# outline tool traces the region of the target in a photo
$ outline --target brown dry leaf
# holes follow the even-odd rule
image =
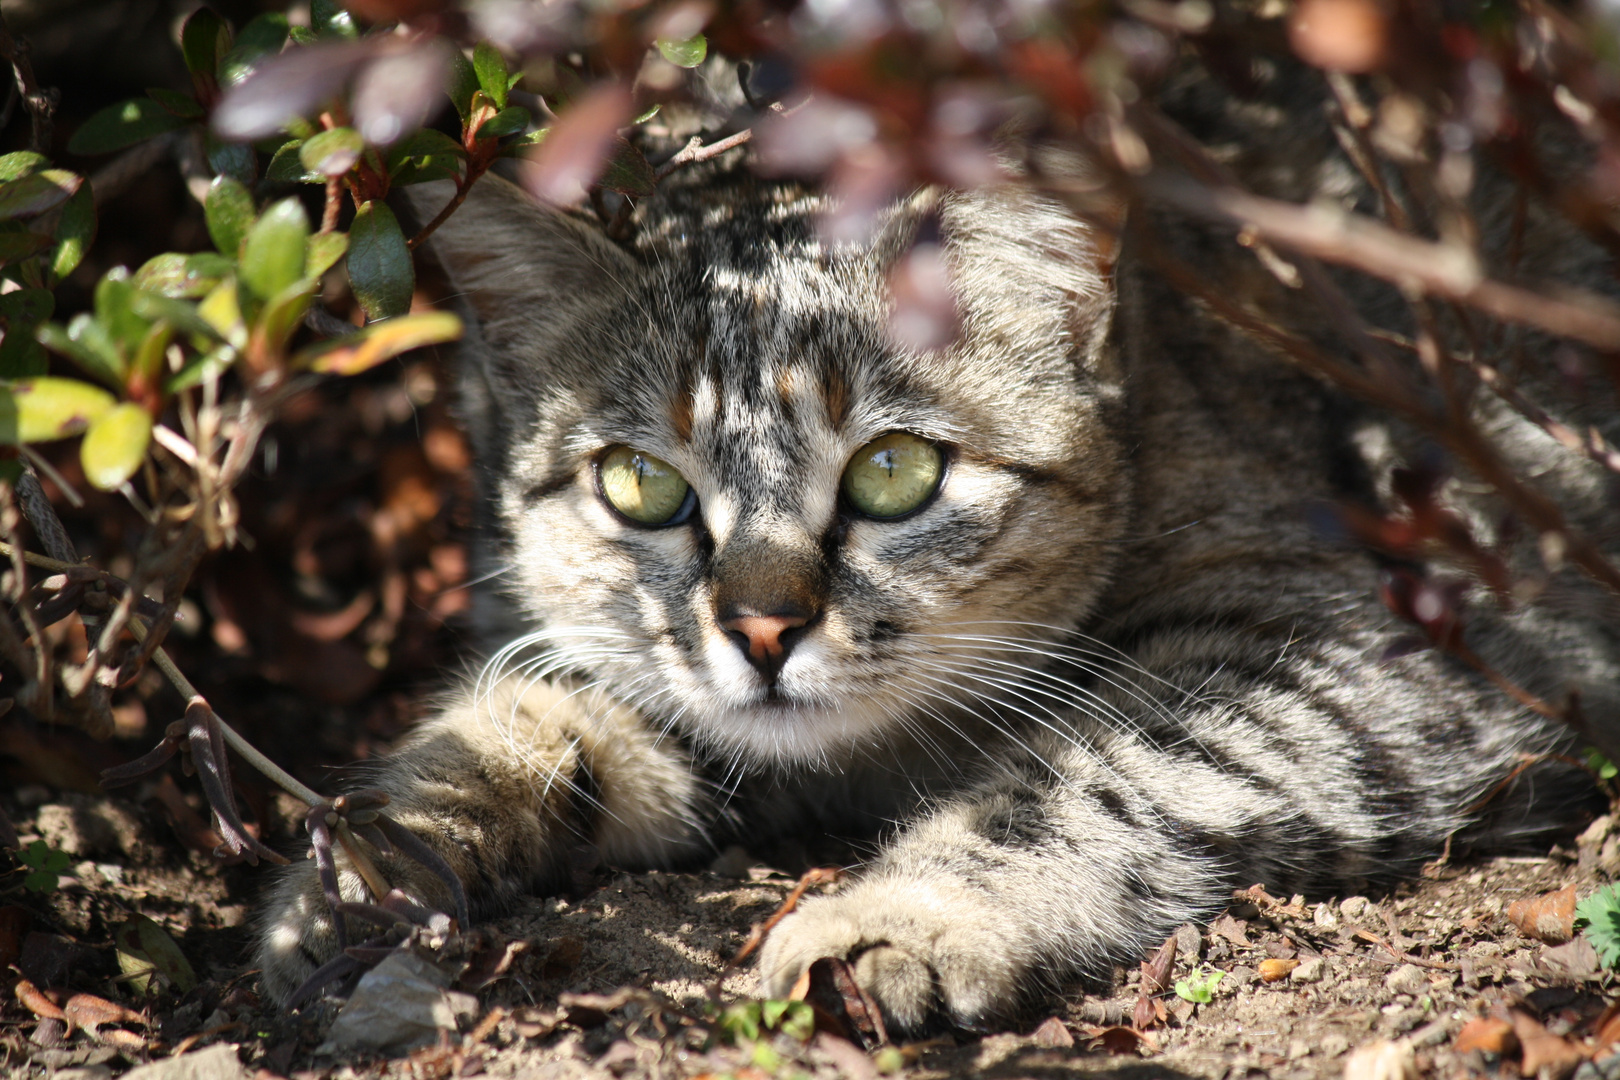
[[[1224,938],[1232,944],[1247,949],[1251,944],[1247,937],[1247,923],[1236,918],[1227,913],[1223,913],[1210,923],[1209,931]]]
[[[522,938],[505,941],[496,940],[486,942],[484,947],[476,951],[469,965],[459,978],[457,984],[462,990],[477,991],[506,976],[517,956],[528,950],[530,942]]]
[[[1538,959],[1541,967],[1556,978],[1580,980],[1596,977],[1601,972],[1601,963],[1595,949],[1585,936],[1580,935],[1562,945],[1545,947]]]
[[[853,968],[847,961],[833,957],[824,957],[815,961],[809,968],[810,980],[803,999],[818,1011],[818,1019],[823,1014],[841,1028],[832,1032],[869,1051],[888,1042],[886,1029],[880,1012],[875,1003],[855,979]]]
[[[1033,1041],[1039,1046],[1050,1048],[1068,1048],[1073,1046],[1075,1041],[1067,1027],[1060,1018],[1053,1016],[1042,1022],[1032,1034]]]
[[[29,980],[21,977],[15,985],[14,992],[18,1000],[35,1015],[43,1019],[66,1020],[66,1014]]]
[[[1588,1055],[1583,1048],[1563,1037],[1553,1034],[1535,1018],[1515,1008],[1510,1014],[1511,1023],[1523,1052],[1520,1071],[1524,1077],[1537,1076],[1545,1068],[1550,1076],[1565,1076]]]
[[[1159,1018],[1155,1009],[1156,999],[1144,994],[1139,996],[1133,1008],[1131,1020],[1132,1026],[1139,1030],[1145,1030],[1152,1026]]]
[[[1164,942],[1151,959],[1140,964],[1141,980],[1141,992],[1145,995],[1156,994],[1169,988],[1177,952],[1177,938],[1173,935]]]
[[[1264,983],[1272,983],[1286,979],[1293,970],[1300,965],[1300,961],[1296,959],[1267,958],[1259,963],[1258,968],[1260,977]]]
[[[1518,900],[1508,907],[1507,917],[1523,934],[1549,944],[1558,945],[1570,940],[1574,934],[1573,923],[1576,900],[1576,886],[1572,884],[1562,889],[1537,897]]]
[[[1592,1058],[1597,1059],[1608,1056],[1607,1050],[1620,1041],[1620,1002],[1615,1002],[1606,1007],[1591,1027],[1595,1032]]]
[[[1110,1054],[1138,1054],[1143,1056],[1157,1051],[1157,1045],[1152,1036],[1128,1026],[1117,1025],[1106,1027],[1087,1026],[1084,1030],[1090,1041],[1090,1049],[1101,1049]]]
[[[135,1024],[149,1027],[149,1021],[145,1016],[114,1002],[86,993],[77,993],[62,1008],[68,1027],[84,1030],[99,1041],[125,1049],[137,1049],[145,1046],[145,1040],[135,1034],[113,1028],[103,1031],[104,1027],[115,1024]]]
[[[1465,1024],[1456,1037],[1453,1046],[1454,1053],[1463,1054],[1476,1050],[1483,1053],[1500,1056],[1513,1053],[1517,1048],[1518,1042],[1511,1023],[1500,1017],[1475,1018]]]

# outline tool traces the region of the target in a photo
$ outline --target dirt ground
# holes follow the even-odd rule
[[[706,874],[631,874],[601,870],[578,899],[536,899],[466,942],[448,978],[357,991],[346,1036],[331,1000],[285,1016],[261,1002],[246,966],[249,912],[265,873],[245,865],[221,868],[173,843],[140,806],[105,797],[62,796],[36,784],[0,797],[24,844],[37,837],[72,856],[54,890],[9,890],[0,909],[0,971],[6,963],[81,1022],[72,1030],[16,996],[0,1003],[0,1075],[98,1079],[121,1075],[157,1080],[194,1076],[615,1078],[731,1075],[741,1079],[897,1075],[918,1080],[955,1076],[1016,1077],[1378,1077],[1500,1075],[1620,1076],[1620,1055],[1593,1036],[1617,987],[1583,937],[1559,946],[1526,937],[1505,914],[1509,903],[1573,885],[1582,896],[1620,867],[1620,841],[1601,818],[1578,840],[1547,855],[1430,866],[1422,879],[1389,895],[1303,902],[1257,893],[1239,899],[1207,928],[1183,927],[1168,984],[1195,972],[1224,972],[1207,1003],[1196,1004],[1165,988],[1139,1007],[1142,972],[1119,972],[1109,994],[1074,994],[1008,1032],[952,1034],[868,1053],[825,1030],[804,1042],[788,1034],[728,1029],[720,1009],[751,999],[757,982],[748,963],[715,986],[725,962],[780,904],[795,881],[732,850]],[[198,986],[182,995],[167,987],[145,1002],[117,974],[113,931],[136,912],[166,929],[197,973]],[[423,989],[438,1004],[418,1049],[355,1047],[410,1008],[411,995]],[[132,1010],[94,1031],[99,1016],[78,994]],[[1133,1015],[1150,1017],[1143,1036],[1129,1030]]]

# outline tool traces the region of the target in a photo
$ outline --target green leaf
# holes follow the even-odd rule
[[[144,915],[134,914],[115,931],[114,938],[119,966],[125,976],[130,976],[129,983],[137,993],[146,994],[156,991],[153,975],[179,994],[188,993],[197,986],[197,978],[192,967],[170,935],[158,924]]]
[[[65,329],[56,323],[49,322],[39,325],[35,337],[43,346],[72,360],[88,373],[111,386],[121,388],[123,381],[123,359],[105,330],[87,313],[81,313],[73,318]]]
[[[497,138],[522,132],[531,124],[533,117],[529,110],[521,106],[510,106],[503,109],[484,122],[475,134],[480,138]]]
[[[84,181],[80,176],[64,170],[49,169],[29,174],[16,180],[0,183],[0,220],[38,216],[64,203],[76,192]]]
[[[241,82],[262,59],[280,52],[287,39],[289,27],[286,15],[279,12],[266,12],[255,17],[245,24],[236,38],[234,45],[219,63],[219,79],[222,84],[228,86]]]
[[[137,348],[131,366],[132,379],[139,379],[144,385],[149,386],[157,382],[163,370],[165,353],[174,336],[174,329],[168,321],[159,321],[154,324]],[[214,335],[210,326],[208,338],[211,344]],[[178,304],[178,301],[164,300],[163,303]],[[155,300],[151,294],[138,294]]]
[[[607,161],[599,183],[601,187],[631,196],[643,196],[653,194],[656,184],[654,170],[641,151],[622,137],[614,137],[611,154]]]
[[[58,218],[55,232],[57,242],[49,261],[53,280],[62,281],[79,265],[96,236],[98,223],[91,183],[85,182],[65,204]]]
[[[151,416],[146,410],[132,403],[122,403],[113,407],[91,423],[82,442],[80,452],[81,463],[87,480],[96,488],[106,491],[117,490],[138,470],[149,445],[153,428]]]
[[[156,293],[136,289],[131,292],[128,301],[131,310],[150,323],[159,322],[167,324],[185,333],[202,337],[211,341],[223,339],[223,334],[198,312],[196,305]]]
[[[310,24],[322,36],[333,36],[351,40],[358,38],[359,32],[350,14],[335,0],[312,0],[310,8]]]
[[[53,293],[46,289],[27,288],[0,295],[0,318],[4,318],[7,331],[21,327],[32,327],[49,318],[54,312],[55,298]]]
[[[223,141],[210,134],[205,139],[206,156],[210,169],[217,175],[227,175],[246,185],[251,185],[257,181],[257,163],[255,153],[251,145],[244,143]]]
[[[243,281],[259,298],[270,299],[303,277],[310,223],[298,198],[286,198],[270,206],[250,228],[243,245],[239,267]]]
[[[201,384],[209,379],[222,376],[234,361],[237,350],[231,346],[225,345],[188,361],[164,385],[164,393],[172,395]]]
[[[301,161],[301,150],[304,140],[294,139],[286,142],[275,153],[266,171],[266,180],[282,182],[324,183],[326,179],[323,175],[306,170]]]
[[[396,218],[388,206],[380,201],[369,201],[360,207],[351,226],[347,267],[353,293],[370,319],[385,319],[405,314],[409,309],[415,282],[411,254]]]
[[[74,133],[66,148],[71,154],[94,155],[116,151],[184,126],[186,121],[172,114],[150,98],[138,98],[106,107],[91,115]]]
[[[19,221],[0,221],[0,263],[13,263],[36,254],[51,245],[51,237],[31,230]]]
[[[311,237],[308,245],[304,277],[317,280],[339,260],[347,251],[349,240],[347,234],[335,232],[329,233],[318,233]]]
[[[1620,885],[1611,884],[1597,890],[1575,906],[1575,919],[1577,926],[1583,927],[1588,940],[1605,966],[1612,968],[1620,966]]]
[[[315,293],[318,283],[312,280],[299,279],[268,300],[258,318],[252,332],[255,340],[261,343],[265,353],[279,354],[301,324]]]
[[[707,42],[705,36],[700,33],[683,40],[659,39],[656,44],[661,55],[672,64],[684,68],[694,68],[702,64],[707,55]]]
[[[28,333],[9,329],[0,343],[0,379],[18,379],[46,374],[49,369],[49,357],[33,336],[31,327]]]
[[[358,131],[345,127],[337,127],[320,133],[304,142],[299,151],[299,160],[306,170],[326,176],[339,176],[348,171],[359,159],[364,149],[364,142]]]
[[[214,78],[220,57],[230,48],[232,37],[229,25],[208,7],[200,7],[187,18],[181,33],[181,47],[187,69],[194,76],[201,76],[210,80]]]
[[[192,95],[163,88],[147,88],[147,94],[168,112],[182,119],[190,120],[202,118],[206,113],[203,108]]]
[[[452,50],[450,75],[447,85],[447,92],[463,124],[467,124],[471,114],[471,103],[474,95],[479,89],[479,78],[473,63],[459,50]]]
[[[443,133],[429,127],[415,132],[388,149],[385,164],[391,179],[410,164],[436,158],[451,158],[463,161],[468,154],[458,141]]]
[[[316,44],[320,39],[320,35],[309,27],[292,24],[289,28],[289,39],[296,45],[302,46]]]
[[[1225,971],[1202,967],[1190,973],[1186,978],[1175,981],[1174,992],[1183,999],[1196,1004],[1209,1003],[1213,998],[1215,989],[1225,976]]]
[[[1600,780],[1611,780],[1620,774],[1620,769],[1594,748],[1588,748],[1584,754],[1584,758],[1589,768],[1597,775]]]
[[[137,291],[126,268],[114,267],[97,284],[94,296],[95,319],[107,332],[121,355],[128,355],[149,330],[149,322],[135,312],[131,304],[132,295]]]
[[[525,157],[530,149],[543,143],[549,132],[550,128],[543,128],[508,140],[501,144],[500,156],[519,158]]]
[[[460,318],[445,312],[425,312],[401,317],[369,325],[356,334],[323,343],[300,352],[292,361],[294,368],[306,367],[318,372],[340,375],[355,375],[412,349],[454,340],[460,337],[463,329]]]
[[[14,180],[35,171],[48,164],[48,160],[44,155],[30,151],[19,151],[0,156],[0,181]]]
[[[247,343],[247,333],[240,309],[235,282],[225,281],[218,284],[198,305],[198,314],[235,348],[240,349]]]
[[[442,133],[432,129],[422,129],[393,147],[389,152],[386,163],[391,185],[401,186],[434,180],[455,178],[461,176],[461,163],[466,157],[466,152],[459,143]]]
[[[35,840],[18,853],[19,860],[34,872],[25,876],[23,883],[25,888],[33,892],[50,892],[58,887],[60,873],[68,868],[70,860],[66,853],[50,847],[42,840]]]
[[[494,104],[497,109],[504,109],[507,104],[508,86],[508,71],[504,58],[494,46],[485,41],[481,41],[476,44],[472,61],[479,86]]]
[[[0,417],[0,442],[12,444],[48,441],[76,434],[84,430],[114,406],[115,400],[107,391],[78,380],[44,376],[15,381],[9,388],[14,411],[10,417]]]
[[[135,275],[133,281],[137,288],[172,298],[191,299],[204,296],[211,292],[235,266],[234,260],[210,253],[187,254],[165,253],[154,257],[142,266]]]
[[[211,183],[205,204],[205,215],[208,231],[217,249],[224,255],[234,259],[238,254],[255,217],[254,199],[247,187],[232,177],[219,176]]]

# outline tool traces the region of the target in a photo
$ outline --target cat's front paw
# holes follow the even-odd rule
[[[337,954],[338,948],[331,909],[322,890],[313,861],[303,861],[285,869],[271,891],[259,916],[258,939],[255,961],[261,972],[261,987],[276,1004],[285,1005],[291,996],[320,966]]]
[[[1007,913],[997,913],[991,899],[964,889],[939,889],[915,881],[878,880],[861,881],[835,895],[809,899],[773,930],[763,949],[760,964],[766,995],[785,998],[803,972],[817,959],[829,956],[851,960],[858,983],[879,1003],[891,1028],[915,1033],[940,1013],[963,1027],[977,1027],[1017,1012],[1023,1000],[1032,959]]]

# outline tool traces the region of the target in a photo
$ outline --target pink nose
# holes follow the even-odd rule
[[[757,665],[773,665],[783,657],[785,651],[781,636],[789,630],[807,625],[808,619],[804,617],[784,615],[744,615],[727,620],[722,623],[723,628],[746,639],[748,658]]]

